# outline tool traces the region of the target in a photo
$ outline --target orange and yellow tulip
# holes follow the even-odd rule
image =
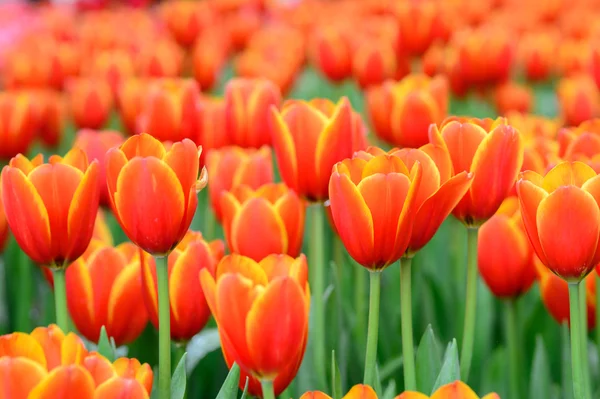
[[[577,76],[569,78],[564,78],[558,83],[557,90],[557,94],[560,108],[560,112],[565,124],[571,126],[576,126],[587,120],[600,116],[600,93],[591,77],[586,75],[582,76]]]
[[[450,33],[448,18],[443,12],[443,8],[440,3],[426,2],[399,2],[393,11],[399,22],[401,44],[403,51],[413,55],[423,54],[435,40],[446,41]]]
[[[168,151],[162,143],[148,134],[141,134],[130,137],[118,148],[112,149],[106,154],[108,191],[113,212],[127,236],[137,245],[145,251],[153,255],[166,255],[182,240],[188,230],[197,207],[197,193],[207,185],[207,171],[203,168],[199,175],[199,160],[202,149],[187,139],[173,144]]]
[[[13,92],[0,92],[0,159],[7,160],[19,154],[26,154],[28,151],[40,125],[40,116],[39,109],[36,105],[34,96],[30,92],[22,91],[17,91]]]
[[[175,142],[187,139],[196,140],[200,133],[201,123],[201,101],[199,89],[195,81],[190,79],[161,79],[150,84],[138,118],[138,131],[149,134],[160,141],[170,141]]]
[[[126,133],[131,134],[138,132],[138,127],[137,127],[139,115],[141,114],[145,99],[146,100],[149,83],[148,81],[141,79],[136,79],[132,78],[124,81],[118,92],[118,109],[120,118],[124,126]]]
[[[0,385],[0,398],[5,399],[28,399],[30,393],[47,375],[47,371],[40,365],[34,361],[25,357],[13,357],[5,356],[0,358],[0,378],[2,382]]]
[[[89,129],[82,129],[77,133],[73,146],[82,149],[86,154],[89,161],[97,160],[99,164],[99,175],[98,182],[100,197],[100,204],[108,206],[110,203],[106,179],[106,165],[105,158],[107,151],[122,144],[124,140],[123,136],[119,132],[110,130],[100,131],[96,131]]]
[[[266,79],[234,78],[227,83],[225,90],[225,127],[232,143],[241,147],[248,147],[257,148],[271,143],[268,125],[270,109],[272,106],[279,108],[281,101],[281,94],[279,88],[272,82]]]
[[[44,145],[51,147],[56,147],[62,139],[68,116],[67,108],[68,108],[66,99],[63,93],[52,91],[43,91],[36,94],[40,101],[40,116],[38,132],[40,138]]]
[[[197,40],[192,53],[192,61],[193,75],[196,81],[202,90],[207,91],[211,90],[218,81],[222,70],[227,60],[229,48],[229,44],[222,30],[216,30],[214,33],[212,27],[211,30],[200,36]]]
[[[150,78],[174,78],[181,75],[183,67],[184,58],[184,54],[181,48],[174,42],[166,37],[158,40],[149,40],[143,44],[137,57],[137,62],[136,69],[139,76]]]
[[[185,1],[171,1],[162,5],[160,15],[170,33],[181,46],[188,47],[192,46],[203,31],[215,22],[216,16],[215,12],[210,4]]]
[[[114,361],[113,366],[114,370],[117,376],[130,379],[134,379],[141,383],[145,388],[148,394],[152,393],[153,377],[153,371],[149,364],[146,363],[142,364],[135,358],[128,358],[122,357]]]
[[[425,75],[415,74],[406,77],[399,82],[388,81],[380,86],[374,87],[367,91],[366,99],[367,103],[367,111],[375,129],[375,133],[386,142],[402,147],[411,147],[415,148],[424,145],[428,142],[428,134],[429,126],[433,123],[438,124],[442,122],[447,115],[449,95],[448,90],[448,84],[445,78],[441,77],[430,78]]]
[[[409,169],[401,158],[386,154],[371,157],[366,161],[359,152],[354,158],[345,160],[335,165],[329,183],[329,199],[333,221],[342,241],[348,252],[360,265],[372,270],[380,270],[397,261],[406,251],[410,242],[412,228],[418,207],[417,198],[422,180],[422,168],[417,162]]]
[[[281,111],[272,108],[271,128],[274,147],[282,179],[288,186],[302,196],[311,201],[322,201],[328,199],[328,185],[332,167],[338,162],[351,156],[358,149],[354,141],[357,136],[354,132],[355,126],[354,113],[347,98],[343,98],[338,102],[330,116],[317,107],[314,102],[292,101],[286,103]]]
[[[206,302],[202,288],[197,278],[202,270],[206,269],[214,276],[217,264],[224,255],[224,244],[219,239],[208,243],[204,240],[201,233],[189,231],[185,237],[169,255],[168,261],[170,293],[170,325],[171,339],[178,342],[186,342],[203,329],[210,316],[210,311]],[[151,321],[156,328],[159,324],[158,311],[158,297],[156,267],[153,257],[144,256],[142,264],[143,288],[144,299]]]
[[[145,389],[137,380],[128,378],[118,377],[118,376],[110,379],[97,387],[94,393],[94,399],[115,398],[142,399],[149,399],[149,394]]]
[[[342,397],[342,399],[378,399],[376,392],[370,386],[366,385],[359,384],[352,387],[345,396]],[[320,391],[311,391],[303,394],[299,399],[332,399],[330,396]]]
[[[480,399],[478,395],[467,385],[463,382],[458,380],[452,383],[447,384],[437,389],[430,397],[419,392],[407,391],[396,397],[395,399]],[[497,393],[490,393],[480,398],[483,399],[500,399]]]
[[[532,245],[540,261],[556,274],[569,282],[578,282],[591,272],[600,261],[599,239],[600,233],[600,197],[598,189],[600,185],[600,178],[591,167],[583,163],[566,161],[558,164],[543,177],[535,172],[525,172],[517,184],[521,213],[526,230]]]
[[[310,42],[309,53],[312,63],[325,77],[334,82],[339,82],[344,80],[352,75],[352,50],[349,35],[346,27],[335,25],[324,24],[316,29]]]
[[[398,69],[398,65],[396,51],[392,42],[388,40],[380,39],[378,40],[368,36],[359,40],[355,46],[352,58],[352,69],[353,75],[360,87],[364,89],[376,85],[383,83],[385,80],[394,78]]]
[[[208,188],[212,208],[218,221],[222,221],[221,197],[222,193],[230,190],[239,185],[246,185],[252,189],[256,189],[265,184],[273,182],[274,176],[271,152],[269,147],[265,146],[257,150],[253,149],[245,149],[238,147],[224,147],[220,149],[210,151],[206,157],[206,166],[211,183]]]
[[[526,78],[531,81],[542,81],[548,79],[554,71],[556,47],[555,49],[556,38],[549,32],[542,31],[527,34],[519,41],[519,56]]]
[[[226,239],[231,252],[243,255],[259,261],[271,254],[287,254],[293,257],[298,256],[301,249],[304,231],[305,204],[294,191],[283,184],[270,183],[266,184],[255,190],[246,185],[239,185],[221,195],[221,207],[223,215],[223,226]]]
[[[523,162],[524,140],[518,131],[506,123],[506,119],[500,118],[496,120],[486,119],[482,120],[472,119],[448,118],[439,129],[433,125],[430,135],[441,148],[450,155],[452,175],[466,170],[474,175],[471,187],[467,193],[452,212],[454,216],[468,226],[478,226],[495,214],[503,201],[513,189]]]
[[[533,261],[533,250],[528,240],[526,232],[521,220],[518,200],[515,196],[505,199],[498,212],[481,226],[478,235],[478,266],[480,274],[492,293],[499,298],[515,298],[525,293],[532,285],[536,277],[536,271]]]
[[[304,354],[308,332],[308,319],[310,303],[310,291],[307,280],[308,272],[305,255],[295,259],[285,255],[270,255],[258,263],[244,256],[233,254],[223,258],[218,266],[214,278],[206,268],[200,272],[201,283],[209,306],[218,325],[225,360],[230,368],[234,361],[240,367],[242,374],[250,376],[249,395],[260,395],[262,391],[258,382],[263,378],[273,381],[275,395],[279,395],[289,384],[297,372]],[[241,378],[239,383],[244,387],[245,379]]]
[[[88,371],[81,366],[76,364],[61,366],[54,369],[30,392],[28,399],[51,399],[55,398],[70,399],[93,398],[95,389],[94,380]]]
[[[89,77],[107,81],[112,90],[113,95],[117,95],[119,89],[122,83],[135,75],[135,65],[133,55],[129,51],[121,49],[107,50],[94,54],[82,71],[82,75]]]
[[[39,155],[30,161],[22,155],[17,155],[2,171],[2,199],[8,223],[17,242],[23,251],[36,262],[46,266],[65,267],[82,255],[91,240],[99,203],[99,192],[98,187],[99,169],[98,162],[94,161],[89,165],[85,153],[79,149],[73,149],[63,158],[55,155],[50,157],[49,163],[43,163],[43,157]]]
[[[523,113],[527,113],[531,111],[534,101],[534,96],[532,91],[528,86],[522,85],[512,82],[507,82],[500,85],[495,88],[494,99],[496,109],[499,115],[504,116],[510,112],[515,111]]]
[[[231,143],[225,129],[225,104],[224,99],[206,96],[202,98],[202,111],[201,120],[202,125],[199,129],[199,135],[196,139],[195,142],[203,147],[203,152],[201,158],[201,165],[205,165],[207,155],[214,149],[219,149],[227,146]]]
[[[67,82],[67,90],[69,98],[69,104],[70,112],[77,127],[82,128],[99,129],[103,127],[108,120],[113,107],[113,97],[110,85],[106,80],[91,78],[73,78]]]
[[[117,346],[123,345],[134,341],[142,332],[148,323],[148,317],[145,306],[138,299],[142,294],[142,279],[139,252],[133,244],[129,243],[121,244],[116,248],[98,241],[92,241],[91,245],[83,256],[68,267],[66,274],[67,304],[73,321],[79,332],[89,340],[97,343],[100,337],[101,326],[105,326],[108,337],[113,337]]]

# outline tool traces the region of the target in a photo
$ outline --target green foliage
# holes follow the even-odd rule
[[[171,395],[171,399],[184,399],[186,391],[186,380],[187,382],[186,373],[186,360],[188,354],[184,353],[179,362],[173,374],[171,381],[171,390],[170,388]]]
[[[231,368],[216,398],[217,399],[237,399],[238,390],[238,386],[240,378],[240,370],[238,365],[234,363]]]

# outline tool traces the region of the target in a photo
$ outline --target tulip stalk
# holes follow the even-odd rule
[[[468,381],[469,374],[472,360],[474,341],[477,294],[477,263],[478,227],[469,227],[467,230],[467,271],[466,294],[465,314],[463,334],[461,351],[460,364],[461,380]]]
[[[515,299],[510,299],[505,302],[505,314],[506,338],[509,355],[509,380],[510,398],[520,399],[521,395],[520,379],[521,373],[520,368],[521,362],[520,355],[519,334],[517,322],[517,303]]]
[[[312,231],[309,249],[309,265],[311,269],[309,275],[311,287],[313,293],[313,299],[315,339],[312,343],[314,350],[315,373],[319,376],[322,386],[325,387],[326,383],[326,371],[325,367],[327,360],[325,346],[326,339],[325,334],[325,305],[324,301],[325,283],[325,269],[326,261],[324,255],[324,220],[323,207],[320,203],[312,206],[311,213],[311,225]]]
[[[416,391],[416,375],[413,337],[412,314],[411,271],[412,257],[404,257],[400,259],[401,279],[400,284],[401,293],[401,319],[402,341],[403,358],[404,380],[404,390]]]
[[[368,310],[366,298],[367,294],[366,291],[367,283],[366,279],[368,274],[366,270],[361,266],[355,263],[354,264],[354,286],[356,291],[354,296],[355,302],[354,307],[356,314],[355,335],[355,339],[357,339],[359,345],[366,345],[366,339],[365,334],[366,328],[367,312]]]
[[[159,368],[158,385],[159,399],[170,399],[171,364],[171,348],[170,325],[170,307],[168,273],[168,256],[155,257],[158,291],[159,332]]]
[[[274,389],[273,385],[273,381],[267,380],[263,380],[261,381],[262,395],[263,399],[275,399]]]
[[[66,268],[62,267],[58,268],[54,268],[53,272],[54,290],[55,300],[56,318],[57,324],[65,334],[69,331],[68,315],[66,295]]]
[[[571,349],[573,380],[573,392],[575,398],[590,399],[589,393],[585,386],[584,365],[582,357],[581,342],[582,335],[581,332],[581,305],[579,289],[580,282],[576,283],[569,283],[570,320]]]
[[[378,341],[379,317],[380,298],[381,278],[381,271],[370,271],[370,295],[369,308],[368,325],[365,361],[364,385],[375,386],[376,372],[377,345]]]
[[[588,341],[587,327],[588,323],[587,316],[587,289],[585,279],[579,284],[580,317],[581,333],[580,349],[582,358],[584,386],[587,391],[587,395],[591,396],[591,383],[589,369],[589,361],[587,339]]]

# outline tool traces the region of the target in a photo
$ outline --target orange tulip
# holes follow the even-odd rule
[[[590,76],[577,76],[570,78],[563,78],[559,83],[557,87],[557,93],[561,114],[566,125],[575,126],[587,120],[600,116],[600,92]]]
[[[128,51],[121,49],[116,49],[99,52],[93,55],[88,64],[82,72],[84,76],[90,77],[107,81],[111,88],[113,95],[117,95],[120,85],[126,80],[135,76],[135,66],[132,54]]]
[[[110,361],[103,356],[96,352],[90,352],[83,360],[82,365],[91,375],[93,379],[96,386],[97,386],[110,379],[118,375]]]
[[[378,397],[374,390],[370,386],[366,385],[358,384],[351,388],[348,392],[342,399],[377,399]],[[311,392],[307,392],[302,395],[299,399],[333,399],[328,395],[319,391],[313,391]]]
[[[311,41],[310,50],[310,57],[313,64],[318,70],[330,80],[336,82],[342,81],[351,76],[352,72],[352,55],[349,36],[347,33],[347,29],[341,26],[324,24],[316,29]]]
[[[215,98],[206,96],[202,98],[201,126],[198,130],[200,135],[194,141],[203,147],[203,153],[201,157],[201,165],[204,165],[206,161],[206,154],[210,153],[213,149],[219,149],[229,145],[230,141],[225,129],[225,103],[223,99],[214,97]]]
[[[136,68],[139,76],[150,78],[173,78],[180,76],[183,68],[184,54],[181,48],[174,42],[169,39],[164,38],[156,40],[148,40],[143,44],[137,57],[137,64]]]
[[[40,365],[34,361],[24,357],[11,357],[5,356],[0,359],[0,387],[0,399],[27,399],[30,392],[47,376],[47,371]]]
[[[333,113],[329,116],[323,112],[311,102],[293,101],[284,105],[281,111],[272,108],[271,128],[273,139],[273,143],[282,179],[288,186],[307,199],[313,201],[322,201],[328,198],[328,183],[332,168],[335,163],[352,156],[353,152],[357,150],[355,140],[355,124],[353,111],[347,98],[343,98],[337,104]]]
[[[585,277],[600,261],[600,252],[598,242],[600,234],[600,208],[598,204],[600,198],[595,187],[600,183],[600,179],[591,167],[581,162],[562,162],[556,166],[543,177],[534,172],[525,172],[517,184],[517,188],[524,225],[532,245],[541,262],[557,275],[568,281],[578,281]]]
[[[140,134],[129,138],[120,148],[113,148],[106,154],[108,188],[111,205],[116,218],[127,235],[136,245],[153,255],[166,255],[181,241],[189,228],[197,206],[197,193],[207,185],[207,174],[204,167],[198,177],[200,150],[191,140],[185,139],[181,142],[174,143],[168,152],[161,142],[147,134]]]
[[[394,399],[480,399],[478,395],[467,385],[463,382],[458,380],[454,382],[443,386],[439,388],[429,397],[421,393],[409,391],[408,390]],[[482,397],[481,399],[501,399],[496,393],[491,393]]]
[[[73,146],[82,149],[86,154],[90,161],[97,160],[99,164],[99,177],[98,182],[100,197],[100,203],[103,205],[109,205],[109,198],[106,180],[106,169],[105,156],[108,150],[122,144],[124,140],[123,136],[119,132],[110,130],[100,131],[96,131],[89,129],[83,129],[76,133],[76,138]]]
[[[416,55],[423,54],[436,39],[445,41],[451,32],[447,18],[444,14],[440,3],[426,2],[399,2],[393,10],[395,15],[398,19],[398,25],[400,29],[401,44],[404,51]]]
[[[243,149],[239,147],[224,147],[217,150],[213,150],[207,154],[206,161],[206,165],[211,183],[208,187],[212,209],[214,210],[216,219],[222,221],[221,197],[222,193],[230,190],[239,185],[245,184],[252,189],[256,189],[264,184],[273,182],[274,176],[270,149],[265,146],[257,150],[253,149]]]
[[[76,334],[72,333],[64,334],[62,330],[56,325],[51,325],[47,327],[39,327],[33,330],[30,335],[22,334],[20,340],[14,341],[16,350],[19,346],[23,349],[36,355],[34,356],[26,356],[37,361],[49,371],[53,370],[61,366],[65,366],[74,364],[81,365],[88,354],[83,342]]]
[[[447,114],[449,96],[448,91],[448,84],[445,78],[440,77],[430,78],[424,75],[415,74],[408,76],[399,82],[386,81],[383,85],[369,89],[366,94],[367,110],[377,135],[388,143],[403,147],[418,147],[428,143],[428,127],[433,123],[440,124]]]
[[[39,155],[30,161],[22,155],[17,155],[2,171],[2,199],[8,223],[21,249],[37,263],[54,267],[65,267],[83,254],[91,239],[99,203],[99,192],[98,188],[99,168],[97,160],[88,165],[86,154],[81,149],[73,149],[63,158],[53,155],[47,164],[43,164],[43,157]]]
[[[149,134],[160,141],[180,141],[186,138],[194,140],[198,137],[201,126],[201,103],[199,90],[195,81],[188,79],[161,79],[149,85],[145,100],[142,104],[138,121],[138,131]]]
[[[15,156],[20,153],[27,153],[35,136],[37,130],[40,125],[40,118],[39,109],[36,105],[34,97],[29,92],[21,91],[14,92],[0,92],[0,159],[7,160]]]
[[[554,66],[556,47],[555,49],[556,38],[550,32],[537,32],[524,35],[519,43],[520,56],[526,78],[531,81],[542,81],[548,79],[553,72]]]
[[[149,395],[143,386],[137,380],[120,377],[113,377],[96,388],[93,399],[116,398],[139,399],[148,399]]]
[[[118,359],[113,363],[113,367],[117,376],[130,379],[134,379],[141,383],[149,395],[152,391],[153,379],[153,371],[149,364],[146,363],[142,364],[135,358],[125,358],[123,357]]]
[[[194,77],[200,87],[206,91],[211,90],[218,81],[227,59],[229,48],[229,43],[223,31],[211,28],[211,30],[198,37],[192,53],[192,64]]]
[[[528,86],[522,85],[512,82],[507,82],[496,87],[494,100],[496,109],[499,115],[505,115],[512,111],[524,113],[530,112],[533,106],[534,100],[534,95],[532,91]]]
[[[577,128],[564,128],[559,131],[558,137],[558,141],[560,145],[559,155],[565,160],[574,161],[581,161],[587,163],[593,167],[592,159],[600,154],[600,119],[592,119],[581,123]]]
[[[466,170],[474,174],[472,186],[452,212],[454,216],[468,226],[478,226],[491,217],[498,209],[513,187],[523,162],[524,140],[517,130],[506,124],[506,119],[500,118],[494,121],[490,119],[479,120],[473,119],[448,118],[441,126],[439,130],[436,126],[432,127],[430,134],[431,140],[441,146],[442,150],[450,155],[452,175]]]
[[[533,251],[527,237],[522,221],[517,197],[509,197],[503,203],[497,213],[481,226],[478,236],[478,265],[480,274],[492,293],[496,296],[502,298],[515,298],[526,292],[532,285],[536,277],[536,273],[533,261]]]
[[[249,375],[252,382],[249,387],[249,395],[260,395],[262,391],[256,380],[267,379],[273,381],[275,395],[279,395],[289,384],[297,372],[304,354],[308,332],[308,319],[310,303],[310,290],[308,286],[306,258],[302,255],[296,259],[283,255],[271,255],[257,263],[251,259],[234,253],[223,258],[217,267],[215,278],[205,269],[200,272],[200,279],[209,306],[218,325],[225,360],[230,368],[234,361],[240,366],[243,375]],[[242,378],[240,382],[242,388],[245,382]]]
[[[364,159],[359,152],[353,159],[346,159],[334,166],[329,185],[329,193],[331,212],[337,231],[349,254],[361,265],[372,270],[380,270],[397,261],[405,252],[410,242],[410,234],[418,207],[417,198],[421,183],[422,167],[416,162],[410,171],[403,161],[398,157],[386,154]]]
[[[269,80],[263,79],[254,79],[234,78],[227,83],[225,90],[225,107],[226,129],[232,143],[239,146],[257,148],[271,143],[268,126],[270,107],[280,107],[281,95],[279,88]]]
[[[108,120],[113,107],[113,95],[108,81],[90,78],[74,78],[67,83],[67,90],[69,97],[70,112],[77,127],[82,128],[99,129],[103,127]]]
[[[392,42],[389,40],[380,39],[376,40],[368,36],[359,40],[354,50],[352,60],[352,68],[353,74],[360,87],[364,89],[374,85],[380,84],[385,80],[394,78],[397,71],[397,65],[396,52]]]
[[[51,70],[52,66],[49,58],[41,57],[31,46],[21,45],[8,53],[3,63],[2,84],[8,89],[29,89],[33,88],[38,89],[42,88],[47,90],[51,85]]]
[[[550,314],[559,324],[570,323],[569,293],[568,288],[568,283],[560,277],[554,274],[549,270],[536,258],[535,263],[539,278],[541,299],[544,305]],[[586,287],[586,294],[587,330],[593,330],[596,324],[596,276],[592,273],[585,278],[583,283]]]
[[[210,311],[207,305],[202,288],[197,278],[202,269],[207,269],[210,274],[214,275],[217,263],[224,256],[224,245],[222,241],[216,240],[209,243],[204,240],[201,233],[189,231],[183,240],[170,254],[168,260],[169,270],[171,329],[171,339],[178,342],[186,342],[203,329],[210,316]],[[143,295],[151,321],[156,328],[159,324],[158,311],[158,297],[156,267],[153,257],[144,256],[142,264],[143,286]]]
[[[179,0],[181,1],[173,1],[163,4],[160,15],[170,33],[181,46],[188,47],[192,46],[204,29],[211,25],[216,18],[216,14],[210,4],[206,3],[199,3]]]
[[[590,51],[590,43],[586,40],[565,39],[557,45],[555,41],[553,45],[553,61],[557,66],[558,71],[561,76],[569,78],[587,74],[589,71],[589,67],[591,62]]]
[[[3,252],[7,242],[9,231],[9,227],[3,205],[2,200],[2,180],[0,174],[0,254]]]
[[[259,261],[269,255],[282,253],[295,257],[299,255],[301,249],[304,231],[305,205],[295,192],[283,184],[270,183],[262,186],[255,190],[246,185],[235,186],[231,191],[224,192],[221,197],[221,207],[223,214],[223,225],[226,239],[231,252],[243,255]]]
[[[264,25],[264,13],[257,7],[246,6],[225,15],[224,22],[231,44],[234,50],[241,50],[245,48],[250,40]]]
[[[136,247],[130,243],[123,244],[115,248],[111,246],[98,241],[93,241],[86,253],[68,268],[66,274],[67,303],[71,317],[79,332],[89,340],[96,343],[99,339],[101,327],[105,326],[108,337],[113,337],[117,346],[133,342],[142,332],[148,323],[148,317],[145,306],[138,299],[142,294],[142,281],[139,255]]]
[[[70,399],[93,398],[95,389],[94,382],[90,373],[81,366],[77,365],[59,366],[49,373],[47,377],[42,380],[30,393],[28,399],[53,399],[57,398],[66,399]]]
[[[45,91],[37,93],[40,102],[40,118],[38,131],[40,138],[45,145],[51,147],[56,147],[62,139],[66,125],[68,116],[67,109],[67,104],[65,96],[61,93],[53,91]]]
[[[137,126],[138,118],[141,113],[147,94],[149,83],[148,81],[140,79],[127,79],[122,84],[118,92],[118,108],[120,119],[124,126],[125,130],[128,134],[133,134],[138,131]]]

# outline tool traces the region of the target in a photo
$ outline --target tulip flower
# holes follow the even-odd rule
[[[93,398],[95,389],[94,382],[91,375],[81,366],[73,364],[74,365],[62,366],[58,367],[50,372],[30,393],[28,399],[51,399],[55,398],[68,399]]]
[[[52,91],[44,91],[39,93],[41,105],[41,109],[38,132],[41,139],[45,146],[56,147],[62,139],[67,120],[67,104],[65,96],[61,93]]]
[[[524,113],[530,112],[533,106],[534,100],[534,95],[531,89],[527,86],[511,82],[508,82],[495,87],[495,104],[498,114],[505,115],[512,111]]]
[[[254,79],[234,78],[227,83],[225,90],[225,106],[226,130],[232,143],[239,146],[257,148],[271,143],[268,124],[271,107],[279,108],[281,101],[281,94],[279,88],[273,83],[266,79]]]
[[[202,105],[201,126],[199,130],[200,135],[196,138],[195,142],[203,147],[203,152],[200,163],[206,165],[206,154],[210,153],[214,149],[219,149],[229,145],[230,141],[225,129],[225,103],[223,99],[204,96],[201,101]]]
[[[24,357],[11,357],[5,356],[0,359],[0,378],[3,382],[0,386],[0,397],[4,398],[19,399],[27,399],[30,393],[47,375],[47,371],[40,365],[34,361]]]
[[[188,79],[162,79],[150,84],[138,118],[138,132],[146,133],[161,141],[180,141],[186,138],[194,140],[200,134],[201,122],[201,102],[199,90],[195,81]]]
[[[221,195],[221,208],[223,212],[223,223],[226,240],[232,253],[237,253],[259,261],[271,254],[282,253],[295,257],[299,255],[301,249],[304,232],[305,204],[296,193],[283,184],[266,184],[255,190],[246,185],[239,185]]]
[[[51,70],[52,66],[49,58],[39,57],[39,54],[32,50],[31,46],[23,45],[25,46],[16,46],[16,49],[8,53],[3,63],[2,83],[4,87],[11,90],[16,89],[46,89],[51,87]]]
[[[287,255],[270,255],[258,263],[244,256],[233,254],[223,258],[217,267],[215,277],[205,268],[200,273],[200,280],[209,306],[217,322],[225,360],[230,368],[234,361],[240,368],[243,374],[249,375],[253,381],[249,387],[249,394],[272,399],[286,388],[294,377],[300,365],[305,349],[308,332],[308,319],[310,303],[310,291],[307,280],[308,273],[306,259],[303,255],[295,259]],[[244,385],[245,380],[240,380],[240,385]],[[256,384],[257,379],[261,385]]]
[[[39,110],[34,101],[34,97],[29,92],[20,91],[16,92],[0,92],[0,159],[7,160],[15,156],[20,153],[27,153],[30,147],[39,126],[40,118]]]
[[[206,29],[213,24],[216,17],[215,13],[211,5],[204,3],[198,3],[186,1],[173,1],[162,5],[160,12],[160,16],[171,34],[180,45],[184,47],[189,47],[193,45],[197,37]]]
[[[407,391],[396,397],[395,399],[479,399],[479,396],[467,385],[463,382],[458,380],[457,381],[444,385],[436,390],[430,397],[421,393],[412,391]],[[482,397],[481,399],[500,399],[497,393],[491,393]]]
[[[555,46],[557,38],[553,36],[550,32],[536,32],[527,34],[519,40],[519,60],[523,67],[526,78],[531,81],[543,81],[549,78],[552,73],[553,73],[556,49]]]
[[[401,45],[403,50],[410,54],[419,55],[424,53],[436,39],[446,41],[451,32],[448,19],[444,13],[441,5],[427,2],[403,2],[395,5],[392,9],[399,22]]]
[[[149,395],[145,388],[137,381],[138,380],[120,377],[113,377],[96,388],[93,399],[116,398],[141,399],[148,399]]]
[[[120,118],[127,133],[132,134],[137,133],[137,124],[138,118],[141,113],[147,94],[149,84],[148,81],[140,79],[126,79],[120,87],[117,95],[118,101],[118,109]]]
[[[197,193],[207,185],[207,173],[205,167],[199,174],[199,160],[202,149],[187,139],[173,144],[168,151],[162,143],[151,136],[143,133],[129,138],[120,148],[113,148],[107,154],[107,181],[110,200],[115,216],[128,237],[143,250],[157,257],[160,261],[156,261],[159,313],[159,395],[164,398],[169,396],[171,371],[170,335],[168,254],[179,244],[188,230],[197,207]]]
[[[76,138],[73,146],[80,148],[85,152],[90,161],[98,160],[99,166],[99,177],[98,181],[100,197],[100,203],[103,205],[109,205],[109,198],[106,180],[106,169],[105,156],[107,151],[122,144],[124,140],[123,136],[119,132],[110,130],[100,131],[96,131],[89,129],[82,129],[76,134]]]
[[[251,6],[241,7],[238,9],[226,14],[223,22],[228,34],[231,45],[234,50],[243,50],[254,36],[264,26],[265,18],[259,4],[257,7]]]
[[[344,399],[377,399],[378,397],[374,390],[370,386],[366,385],[358,384],[351,388],[346,395],[341,398]],[[313,391],[311,392],[307,392],[302,395],[299,399],[333,399],[328,395],[319,391]]]
[[[377,40],[367,36],[363,39],[359,39],[353,54],[352,63],[352,68],[353,74],[360,87],[364,89],[374,85],[380,84],[386,80],[394,78],[397,71],[397,65],[396,52],[392,42],[388,40],[381,39]]]
[[[149,319],[144,304],[133,298],[139,298],[142,294],[142,282],[140,261],[138,252],[133,244],[125,243],[115,248],[95,240],[89,247],[87,252],[69,267],[66,275],[67,301],[72,320],[80,333],[92,342],[98,342],[102,325],[106,328],[107,335],[115,340],[117,347],[134,341],[143,331]]]
[[[589,76],[577,76],[570,78],[563,78],[559,83],[557,87],[557,94],[561,113],[566,125],[575,126],[587,120],[600,116],[600,93],[593,81]]]
[[[265,184],[273,182],[274,178],[273,166],[271,156],[271,150],[266,146],[257,150],[253,149],[244,149],[237,147],[224,147],[220,149],[210,151],[206,157],[206,165],[211,183],[208,187],[212,208],[218,221],[222,221],[223,213],[221,207],[221,196],[223,192],[228,191],[239,185],[246,185],[252,189],[256,189]]]
[[[430,78],[424,75],[408,75],[399,82],[388,81],[379,86],[370,88],[366,93],[367,110],[377,135],[385,141],[394,145],[402,147],[418,147],[427,144],[429,126],[433,123],[441,123],[447,114],[448,102],[448,84],[445,78],[440,77]]]
[[[584,342],[581,336],[582,327],[582,296],[579,292],[580,283],[593,269],[600,260],[600,254],[598,242],[600,231],[600,208],[596,199],[597,192],[595,188],[600,180],[590,166],[580,162],[561,162],[543,177],[534,172],[526,172],[517,184],[517,189],[523,221],[531,243],[540,261],[554,273],[569,283],[569,291],[570,313],[578,317],[571,317],[571,347],[574,370],[573,383],[576,397],[589,398],[585,384],[585,365],[581,359],[581,353],[586,353],[587,340]]]
[[[315,32],[312,38],[309,52],[312,63],[325,77],[334,82],[340,82],[351,76],[352,72],[352,55],[349,35],[346,28],[342,26],[322,24]]]
[[[125,50],[117,49],[113,50],[103,51],[93,55],[85,69],[84,67],[83,75],[85,76],[107,81],[111,88],[113,95],[117,95],[119,89],[122,83],[135,75],[135,66],[132,54]]]
[[[166,39],[149,40],[141,46],[140,52],[136,58],[137,62],[136,70],[138,75],[147,78],[173,78],[180,76],[183,68],[184,54],[181,48],[173,41],[165,38]]]
[[[93,78],[74,78],[68,82],[67,87],[71,114],[77,127],[82,128],[99,129],[103,127],[108,120],[113,107],[113,96],[110,86],[107,81]]]
[[[116,375],[125,378],[137,380],[145,389],[149,395],[151,395],[153,382],[153,371],[149,364],[146,363],[142,364],[135,358],[128,358],[122,357],[114,361],[113,366]]]
[[[227,60],[230,45],[225,32],[221,29],[211,29],[199,36],[193,48],[192,59],[193,76],[200,87],[205,91],[211,90],[218,82]]]
[[[202,269],[206,269],[214,276],[217,263],[224,256],[224,245],[222,241],[216,240],[209,243],[204,240],[201,233],[189,231],[184,239],[169,255],[169,280],[171,296],[170,310],[171,328],[171,340],[185,343],[202,330],[209,318],[210,312],[205,300],[203,290],[197,278]],[[143,295],[151,321],[155,327],[159,326],[156,280],[156,266],[152,258],[144,256],[142,264],[143,286]]]

